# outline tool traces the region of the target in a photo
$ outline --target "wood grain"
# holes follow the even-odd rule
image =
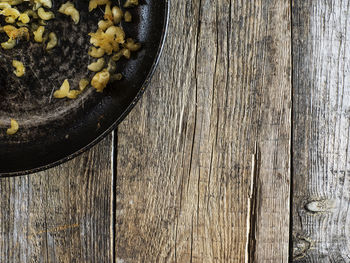
[[[179,1],[173,0],[168,40],[157,72],[149,89],[141,101],[125,121],[119,126],[116,171],[117,202],[116,207],[116,262],[288,262],[291,114],[291,39],[290,2],[281,0],[234,1],[224,0]],[[252,165],[252,155],[255,151],[255,142],[258,148],[256,169],[253,174],[253,192],[250,197]]]
[[[293,160],[293,250],[294,262],[349,262],[350,256],[349,222],[350,218],[349,209],[350,199],[349,172],[350,104],[350,87],[349,70],[350,62],[349,49],[349,23],[350,15],[349,10],[350,0],[339,1],[333,0],[327,1],[293,0],[293,47],[294,61],[293,94],[294,106],[293,125],[294,129],[293,142],[294,155]]]
[[[0,179],[0,262],[8,263],[29,262],[112,262],[113,252],[113,242],[111,228],[112,169],[112,134],[102,142],[89,151],[69,162],[52,169],[36,174],[20,177]]]

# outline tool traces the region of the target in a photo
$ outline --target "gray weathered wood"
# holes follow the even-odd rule
[[[112,165],[112,134],[102,142],[91,150],[69,162],[52,169],[36,174],[13,178],[0,178],[0,262],[8,263],[29,262],[111,262],[113,254],[113,242],[111,229]]]
[[[0,262],[112,262],[114,253],[112,243],[116,243],[116,262],[288,262],[291,113],[291,64],[290,3],[283,0],[258,1],[208,0],[187,1],[173,0],[168,40],[160,65],[149,89],[137,107],[118,129],[115,189],[112,168],[112,141],[110,137],[91,151],[64,165],[35,175],[0,180]],[[116,230],[114,240],[113,231],[112,190],[116,190]]]
[[[119,127],[117,153],[116,262],[244,262],[249,257],[256,262],[288,262],[289,221],[289,204],[291,107],[291,47],[290,2],[285,0],[257,1],[240,1],[218,0],[185,1],[173,0],[168,40],[158,69],[150,88],[130,115]],[[253,196],[249,199],[252,158],[256,141],[258,148]],[[251,243],[246,237],[251,236]]]
[[[293,250],[294,262],[350,262],[349,213],[350,195],[349,186],[350,172],[349,168],[350,102],[350,78],[349,70],[350,62],[349,27],[350,15],[349,11],[350,1],[346,0],[341,1],[335,0],[323,1],[301,0],[294,0],[293,7],[293,51],[294,57],[293,84],[294,88],[293,97],[294,105],[293,168]]]

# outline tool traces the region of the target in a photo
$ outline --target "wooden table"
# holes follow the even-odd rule
[[[349,41],[350,0],[315,1],[311,0],[255,0],[249,1],[227,0],[172,0],[168,39],[157,71],[149,88],[139,103],[117,130],[94,148],[71,161],[60,166],[37,174],[0,180],[0,262],[200,262],[350,262],[350,169],[349,147],[350,123],[350,47]]]

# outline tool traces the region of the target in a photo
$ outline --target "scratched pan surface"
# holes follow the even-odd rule
[[[168,12],[168,0],[141,0],[139,6],[130,10],[133,16],[133,23],[122,23],[127,35],[142,43],[142,50],[132,55],[130,60],[121,60],[117,65],[117,72],[121,72],[125,76],[122,80],[110,84],[103,93],[96,93],[93,88],[89,88],[77,100],[59,100],[52,98],[53,91],[61,85],[64,79],[68,78],[72,88],[77,86],[80,79],[92,75],[87,70],[87,66],[92,60],[87,54],[90,47],[88,33],[96,30],[97,22],[102,16],[102,9],[98,9],[93,14],[87,12],[87,1],[75,0],[74,3],[81,13],[81,20],[79,25],[74,25],[69,18],[56,12],[56,19],[49,23],[48,30],[56,32],[59,38],[59,45],[50,53],[44,52],[42,45],[21,41],[15,49],[7,51],[0,50],[0,176],[9,176],[34,172],[51,167],[70,159],[94,145],[117,126],[135,104],[142,94],[155,68],[163,43],[166,28]],[[24,77],[18,79],[13,73],[11,63],[12,59],[22,60],[26,66],[26,73]],[[14,118],[19,122],[20,128],[16,134],[11,136],[5,134],[9,124],[9,118]],[[55,10],[61,4],[65,1],[53,1]],[[0,42],[6,41],[4,36],[0,36]]]

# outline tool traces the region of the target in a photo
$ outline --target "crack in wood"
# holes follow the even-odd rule
[[[257,167],[258,159],[258,147],[257,142],[255,142],[254,151],[252,155],[251,173],[250,184],[250,188],[247,207],[247,223],[246,250],[245,263],[253,263],[255,259],[256,239],[256,221],[257,213],[256,209],[258,194],[258,190],[257,192],[258,186],[258,171]]]

